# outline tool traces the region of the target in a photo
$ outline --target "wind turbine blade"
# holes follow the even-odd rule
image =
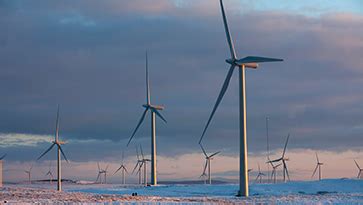
[[[200,146],[206,158],[207,156],[208,158],[208,156],[203,146],[202,145],[201,143]]]
[[[148,54],[146,50],[146,91],[147,101],[147,105],[150,105],[150,86],[149,81],[148,66]]]
[[[290,181],[289,172],[288,173],[288,168],[285,161],[283,161],[284,166],[288,180]]]
[[[236,66],[232,65],[229,70],[218,97],[215,104],[210,116],[204,129],[201,137],[199,141],[199,145],[200,144],[203,138],[210,123],[224,95],[227,89],[231,78],[235,67]]]
[[[207,168],[208,162],[208,160],[206,160],[203,171],[203,173],[205,173]]]
[[[138,162],[140,160],[139,156],[138,147],[139,146],[136,146],[136,150]]]
[[[63,150],[59,144],[58,146],[65,160],[69,163],[69,162]]]
[[[107,172],[109,165],[107,165],[105,171],[106,172]]]
[[[59,135],[58,137],[59,131],[59,115],[60,105],[58,104],[57,112],[56,125],[55,142],[56,141],[57,143],[58,139]]]
[[[121,163],[123,166],[124,162],[124,151],[122,151],[122,159]]]
[[[361,175],[362,170],[360,170],[357,177],[359,180]]]
[[[357,162],[356,161],[355,159],[354,161],[355,163],[359,170],[360,169],[361,169]]]
[[[4,155],[0,157],[0,160],[3,160],[7,155],[8,154],[4,154]]]
[[[220,151],[219,151],[215,153],[208,157],[212,157],[220,153]]]
[[[139,161],[138,161],[135,166],[132,172],[132,175],[134,173],[139,164]]]
[[[160,112],[154,108],[151,108],[154,113],[156,113],[156,115],[160,118],[166,123],[167,123],[166,119],[162,116]]]
[[[286,139],[285,146],[283,152],[282,158],[284,158],[287,146],[289,140],[290,134],[288,134],[287,141]]]
[[[260,174],[261,173],[260,166],[260,164],[258,164],[258,169]]]
[[[276,159],[268,162],[272,164],[274,162],[278,162],[282,160],[282,158],[278,158],[280,159]]]
[[[56,144],[54,143],[41,155],[39,155],[41,156],[36,159],[39,160],[41,158],[51,150]]]
[[[127,169],[124,165],[123,168],[126,172],[128,175],[128,173]]]
[[[97,177],[96,182],[98,181],[101,173],[98,173]]]
[[[99,162],[97,162],[98,170],[100,171],[101,170],[100,167]]]
[[[141,144],[140,145],[140,149],[142,157],[143,161],[144,160],[144,156],[143,151]]]
[[[129,145],[135,134],[138,129],[143,121],[148,110],[148,108],[146,108],[142,115],[142,116],[137,125],[134,131],[127,144],[127,146]]]
[[[317,163],[320,163],[319,160],[317,152],[316,151],[316,155]]]
[[[240,64],[253,63],[257,63],[268,62],[272,62],[283,61],[283,59],[269,58],[265,57],[253,56],[247,56],[247,57],[237,60],[237,64],[242,65]]]
[[[313,178],[317,170],[319,165],[316,165],[316,166],[311,177],[312,178]]]
[[[255,184],[260,176],[260,174],[258,174],[254,182]]]
[[[223,2],[224,1],[220,0],[220,3],[221,9],[224,25],[226,35],[231,55],[232,60],[233,59],[236,59],[236,56],[234,47],[230,33],[227,20],[224,9]]]

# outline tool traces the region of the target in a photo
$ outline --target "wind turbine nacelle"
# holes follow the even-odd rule
[[[248,63],[244,64],[245,67],[250,68],[257,69],[258,68],[258,64],[256,63]]]

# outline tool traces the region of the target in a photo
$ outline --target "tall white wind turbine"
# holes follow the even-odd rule
[[[215,155],[219,154],[221,152],[219,151],[214,153],[210,155],[208,155],[202,145],[200,143],[200,146],[202,150],[205,157],[205,163],[203,173],[202,175],[206,173],[207,167],[208,169],[208,183],[211,184],[212,184],[211,175],[211,161]]]
[[[319,182],[322,178],[322,172],[321,167],[323,164],[323,163],[319,161],[318,155],[316,152],[316,157],[317,163],[316,161],[316,166],[311,177],[312,178],[313,178],[317,170],[318,168],[319,170]]]
[[[232,38],[230,34],[222,0],[220,0],[220,4],[224,25],[227,40],[229,47],[231,58],[225,60],[230,66],[228,73],[223,85],[210,116],[204,129],[201,137],[199,142],[200,144],[210,123],[227,89],[234,70],[238,67],[239,73],[239,85],[240,91],[239,93],[240,97],[239,101],[240,119],[240,171],[240,179],[238,196],[249,196],[248,181],[247,144],[247,130],[246,107],[246,91],[245,72],[245,68],[252,68],[256,69],[258,67],[258,63],[279,61],[283,61],[282,59],[270,58],[254,56],[248,56],[244,58],[238,59],[236,55]]]
[[[126,183],[125,176],[125,172],[128,174],[127,168],[125,167],[124,162],[124,152],[122,152],[122,159],[120,167],[113,173],[115,174],[119,171],[121,170],[122,178],[122,184],[125,184]]]
[[[55,140],[53,141],[51,146],[41,155],[39,156],[37,160],[41,159],[44,155],[48,153],[54,146],[57,146],[57,189],[58,191],[62,191],[62,187],[61,182],[62,178],[61,177],[61,154],[68,163],[68,160],[63,151],[61,147],[61,145],[65,144],[65,142],[59,140],[59,106],[58,104],[57,114],[56,125]]]
[[[361,175],[363,171],[363,168],[360,168],[360,167],[356,160],[354,160],[355,163],[359,171],[357,177],[359,180],[361,177]]]
[[[127,144],[127,146],[129,145],[135,134],[140,126],[144,120],[147,113],[150,109],[151,115],[151,185],[157,185],[157,173],[156,156],[157,158],[156,151],[156,119],[155,115],[156,115],[163,120],[166,124],[167,122],[163,116],[161,115],[159,111],[163,110],[165,108],[163,106],[157,105],[151,105],[150,92],[149,78],[148,71],[148,56],[146,51],[146,102],[143,106],[145,109],[143,113],[141,118],[138,123]]]

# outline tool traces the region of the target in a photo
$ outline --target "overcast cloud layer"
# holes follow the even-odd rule
[[[164,157],[174,157],[180,154],[200,152],[197,143],[228,70],[228,65],[223,61],[229,56],[218,1],[201,0],[195,1],[140,0],[134,1],[40,1],[0,0],[0,103],[0,152],[8,152],[8,159],[22,162],[35,159],[49,144],[54,130],[57,103],[61,105],[61,138],[69,142],[65,147],[74,162],[82,163],[104,159],[114,160],[118,158],[142,113],[142,105],[145,101],[145,51],[148,50],[152,98],[152,102],[167,107],[163,112],[168,121],[167,125],[158,119],[158,153]],[[252,4],[248,1],[226,0],[225,5],[238,56],[255,55],[278,57],[286,60],[281,63],[263,64],[258,70],[247,70],[248,139],[250,153],[262,155],[265,150],[265,116],[270,116],[271,149],[276,150],[282,147],[287,134],[292,133],[289,148],[322,150],[336,152],[354,150],[359,153],[362,149],[363,115],[362,93],[363,81],[363,63],[361,59],[363,51],[363,14],[357,9],[363,5],[357,1],[349,1],[335,10],[328,5],[309,10],[309,3],[288,11],[284,7],[270,6],[266,3]],[[217,112],[204,141],[208,150],[222,150],[225,156],[235,157],[238,152],[238,82],[236,71],[228,91]],[[127,157],[134,154],[134,146],[140,142],[149,151],[149,116],[126,153]]]

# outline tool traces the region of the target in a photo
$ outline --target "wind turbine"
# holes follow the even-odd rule
[[[146,159],[144,156],[141,144],[140,147],[140,149],[142,157],[142,165],[140,165],[144,167],[144,185],[147,186],[147,162],[150,162],[150,159]]]
[[[282,165],[281,163],[276,165],[275,165],[271,162],[269,160],[269,164],[270,164],[272,168],[271,177],[271,181],[273,178],[273,182],[276,183],[276,171],[278,167]]]
[[[148,66],[148,56],[146,51],[146,102],[143,106],[145,109],[143,113],[141,118],[138,123],[127,144],[127,146],[129,145],[134,136],[144,119],[148,111],[150,110],[151,114],[151,185],[157,185],[157,173],[156,166],[157,168],[156,161],[156,119],[155,114],[160,118],[166,123],[168,123],[167,122],[163,116],[161,115],[159,111],[163,110],[165,108],[163,106],[157,105],[153,105],[151,104],[149,83]]]
[[[259,178],[259,182],[262,183],[262,176],[265,176],[265,174],[261,172],[260,165],[259,163],[258,166],[258,174],[255,180],[256,183]]]
[[[37,160],[41,159],[44,155],[48,153],[56,144],[57,148],[57,189],[58,191],[62,191],[61,180],[62,180],[61,175],[61,154],[63,155],[64,159],[68,162],[67,158],[61,147],[61,145],[65,144],[65,142],[59,140],[59,105],[58,105],[56,122],[56,126],[55,139],[52,143],[52,145],[41,155],[39,156]]]
[[[1,160],[2,160],[8,155],[6,154],[5,154],[1,156],[0,159]]]
[[[99,162],[97,162],[98,170],[98,174],[96,179],[96,183],[100,180],[101,185],[102,183],[102,177],[103,171],[100,167]]]
[[[119,171],[121,170],[122,178],[122,184],[125,184],[126,180],[125,179],[125,171],[128,175],[128,172],[124,164],[124,152],[122,152],[122,161],[120,167],[113,173],[115,174]]]
[[[213,109],[205,127],[202,135],[199,142],[200,144],[210,123],[227,89],[234,70],[237,67],[239,71],[239,79],[240,97],[239,101],[240,129],[240,180],[240,186],[238,196],[249,196],[248,185],[248,176],[247,153],[247,134],[246,103],[246,91],[245,72],[245,68],[252,68],[256,69],[258,67],[258,63],[279,61],[283,61],[282,59],[268,58],[264,57],[252,56],[248,56],[239,60],[236,55],[231,35],[230,34],[222,0],[220,0],[220,4],[224,25],[225,30],[228,44],[230,50],[231,58],[227,59],[226,61],[230,66],[228,73]]]
[[[140,159],[138,151],[138,147],[136,145],[137,160],[137,162],[132,172],[132,174],[134,173],[137,168],[138,168],[138,171],[135,173],[138,174],[138,181],[140,185],[141,183],[141,169],[143,165],[144,161],[143,163],[143,160]]]
[[[28,170],[24,170],[24,171],[28,176],[28,181],[30,185],[31,183],[31,171],[33,167],[33,166],[32,164]]]
[[[359,171],[357,177],[359,179],[360,179],[362,171],[363,171],[363,168],[360,168],[360,167],[356,161],[355,159],[354,161]]]
[[[319,182],[322,178],[321,167],[323,164],[323,163],[319,161],[318,155],[316,152],[316,157],[317,163],[315,168],[311,177],[313,178],[318,168],[319,168]]]
[[[204,148],[203,147],[201,143],[200,146],[204,154],[205,158],[206,159],[203,173],[205,173],[208,166],[208,180],[209,184],[212,184],[211,175],[211,161],[215,155],[219,154],[221,152],[219,151],[214,153],[210,155],[207,155],[207,154]]]
[[[96,181],[97,182],[100,178],[100,182],[102,185],[102,174],[104,177],[104,181],[105,185],[107,183],[106,178],[108,170],[109,165],[107,165],[105,169],[102,169],[99,164],[98,162],[97,162],[99,173],[98,171],[98,175]]]
[[[288,134],[287,139],[285,143],[284,149],[281,157],[277,159],[268,161],[267,163],[273,163],[281,161],[283,166],[283,181],[286,182],[286,175],[287,177],[290,182],[290,179],[287,166],[286,161],[290,160],[286,157],[285,156],[287,145],[289,140],[290,134]]]
[[[46,176],[49,176],[49,180],[50,184],[51,184],[54,177],[52,172],[51,169],[51,163],[49,163],[49,170],[46,174]]]

